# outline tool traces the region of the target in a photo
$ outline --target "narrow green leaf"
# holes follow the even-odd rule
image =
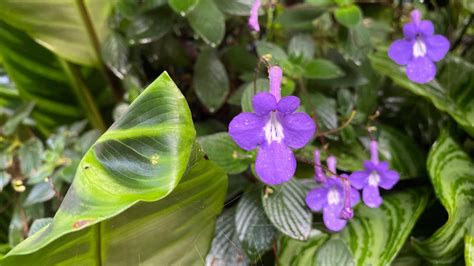
[[[174,11],[182,16],[184,16],[189,12],[198,4],[199,0],[168,0],[168,3],[169,5]]]
[[[385,51],[382,51],[371,55],[369,57],[375,70],[391,78],[398,85],[414,93],[430,100],[434,105],[438,109],[446,112],[450,115],[472,136],[474,135],[474,65],[460,58],[451,56],[443,60],[445,65],[439,70],[438,79],[426,84],[417,84],[407,79],[404,69],[393,62],[389,59]]]
[[[306,240],[309,236],[311,229],[312,215],[305,203],[306,192],[302,185],[295,180],[292,180],[281,185],[272,187],[270,193],[266,189],[262,194],[262,200],[264,208],[268,218],[279,231],[288,236],[298,240]]]
[[[232,174],[237,174],[242,172],[246,170],[255,157],[252,152],[246,151],[237,146],[235,142],[231,139],[227,132],[222,132],[214,134],[201,137],[199,137],[198,140],[209,159],[213,161],[219,166],[223,168],[227,173]]]
[[[216,225],[216,229],[213,241],[212,242],[211,248],[206,258],[206,265],[217,266],[224,266],[228,265],[243,266],[248,265],[248,261],[238,239],[235,227],[235,207],[224,211],[217,220]]]
[[[44,227],[48,225],[52,222],[53,218],[41,218],[33,221],[33,222],[29,229],[28,236],[29,237],[37,232]]]
[[[8,136],[14,133],[14,132],[19,125],[29,116],[33,109],[35,105],[36,104],[29,102],[31,103],[26,103],[21,106],[16,110],[15,111],[14,115],[10,117],[9,118],[6,123],[2,126],[2,130],[5,135]]]
[[[335,64],[328,60],[324,59],[314,59],[304,66],[304,74],[303,72],[304,77],[314,79],[331,79],[339,77],[344,76],[344,71]]]
[[[97,65],[99,61],[91,39],[91,36],[78,3],[83,2],[86,8],[87,18],[93,25],[94,35],[98,37],[99,42],[103,41],[108,34],[107,19],[114,2],[106,0],[65,0],[61,1],[53,0],[36,1],[12,0],[3,0],[0,15],[3,21],[13,26],[26,32],[31,36],[39,43],[43,45],[54,53],[71,61],[76,63],[88,65]]]
[[[344,26],[350,28],[358,25],[361,21],[363,17],[361,9],[356,5],[349,5],[351,6],[338,7],[335,11],[335,17],[338,22]]]
[[[447,132],[442,132],[440,137],[433,145],[429,153],[427,167],[436,195],[448,212],[449,217],[447,222],[430,237],[425,240],[420,240],[414,239],[413,244],[416,251],[426,259],[433,263],[446,264],[452,264],[462,255],[463,239],[473,219],[473,213],[474,174],[473,172],[474,164],[472,160],[451,137]]]
[[[241,16],[249,16],[251,8],[255,0],[234,0],[230,1],[226,0],[214,0],[217,5],[222,12],[232,15]]]
[[[212,113],[218,110],[224,104],[230,89],[229,86],[229,81],[226,70],[224,66],[214,51],[209,49],[200,53],[194,66],[194,74],[193,83],[195,91],[199,99],[208,109]]]
[[[315,265],[329,266],[331,265],[350,266],[354,266],[354,261],[351,254],[346,245],[342,240],[337,239],[333,239],[328,241],[322,246],[318,250],[316,254],[315,261]]]
[[[276,230],[266,216],[261,202],[260,191],[255,189],[255,190],[245,193],[238,204],[235,217],[236,230],[238,238],[242,246],[248,257],[253,261],[259,260],[267,250],[271,249],[273,240],[276,235]]]
[[[52,243],[59,244],[57,240],[72,232],[91,226],[119,214],[139,201],[156,201],[168,195],[178,183],[186,169],[186,165],[189,159],[195,136],[190,112],[185,99],[167,73],[163,73],[130,105],[128,112],[112,125],[107,132],[103,134],[84,156],[79,165],[73,182],[50,226],[36,234],[15,248],[7,255],[31,253],[46,247]],[[91,229],[87,232],[95,231]]]
[[[340,233],[340,237],[346,242],[353,256],[356,265],[390,265],[410,234],[418,218],[425,208],[428,202],[428,190],[417,188],[389,194],[383,197],[383,203],[380,208],[372,209],[360,204],[356,207],[354,219],[349,222],[347,227]]]
[[[220,44],[224,36],[225,32],[225,20],[224,16],[220,10],[218,9],[213,0],[199,0],[199,2],[195,8],[186,16],[191,26],[198,35],[208,44],[212,47],[215,47]]]
[[[465,245],[464,258],[467,266],[473,266],[474,264],[474,235],[467,233],[464,240]]]
[[[263,41],[259,41],[256,43],[256,47],[259,58],[260,57],[267,55],[271,55],[271,57],[269,61],[271,64],[276,64],[281,66],[284,61],[288,59],[288,55],[286,53],[282,48],[275,44],[268,42]]]

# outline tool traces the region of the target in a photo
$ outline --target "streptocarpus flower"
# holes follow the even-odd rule
[[[260,28],[258,20],[258,11],[261,5],[260,0],[255,0],[254,4],[253,4],[250,12],[250,16],[248,22],[249,27],[254,31],[259,32],[260,30]]]
[[[369,207],[376,208],[382,204],[382,199],[380,195],[379,188],[380,187],[387,190],[392,189],[399,180],[400,179],[399,175],[396,171],[390,170],[387,162],[379,162],[378,153],[378,141],[372,140],[370,144],[371,161],[364,161],[364,170],[351,173],[350,179],[352,186],[358,189],[362,189],[363,202]]]
[[[315,132],[315,126],[313,121],[310,116],[305,113],[299,112],[295,112],[300,104],[300,99],[295,96],[289,96],[281,98],[281,87],[282,71],[279,67],[273,66],[269,69],[270,89],[270,93],[263,92],[256,94],[253,98],[253,108],[255,113],[244,112],[233,118],[229,125],[229,134],[240,147],[246,150],[251,150],[258,147],[255,169],[257,174],[262,181],[269,185],[276,185],[290,180],[294,174],[296,169],[296,161],[292,149],[302,148],[308,142]]]
[[[339,231],[343,229],[347,223],[353,216],[352,207],[356,205],[360,200],[359,192],[350,185],[347,175],[344,174],[339,177],[331,176],[326,177],[325,181],[321,183],[321,186],[313,189],[307,194],[306,202],[310,209],[317,212],[322,211],[323,213],[323,222],[328,229],[332,231]],[[327,161],[329,170],[334,173],[335,173],[336,160],[334,156],[330,156]]]
[[[441,35],[434,35],[434,27],[432,22],[428,20],[421,20],[421,15],[419,10],[415,10],[411,12],[411,18],[412,22],[404,25],[403,29],[404,39],[398,40],[392,43],[388,52],[389,57],[399,65],[406,65],[406,72],[409,79],[418,83],[426,83],[432,80],[436,74],[436,66],[434,62],[440,61],[445,56],[449,49],[450,44],[447,38]]]

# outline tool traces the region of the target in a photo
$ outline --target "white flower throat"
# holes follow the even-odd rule
[[[426,44],[420,39],[422,38],[417,37],[413,47],[413,55],[415,58],[419,57],[423,57],[426,55],[427,51]]]
[[[327,196],[327,200],[330,205],[332,205],[339,204],[340,200],[340,196],[338,191],[337,188],[334,187],[330,189]]]
[[[372,171],[369,176],[368,180],[368,184],[372,186],[378,186],[378,185],[380,181],[380,176],[376,171]]]
[[[278,144],[282,141],[284,137],[283,128],[277,117],[276,112],[271,112],[270,114],[270,118],[265,125],[263,129],[264,129],[265,134],[265,138],[268,144],[269,144],[275,140]]]

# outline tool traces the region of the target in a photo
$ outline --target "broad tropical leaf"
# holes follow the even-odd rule
[[[139,201],[156,201],[166,196],[175,188],[185,171],[192,148],[195,136],[190,112],[185,99],[167,73],[162,73],[130,106],[127,113],[114,123],[108,131],[101,136],[85,155],[79,165],[73,182],[51,224],[16,247],[7,257],[17,254],[26,254],[42,249],[67,234],[93,225],[119,214]],[[97,226],[88,231],[99,230],[102,226]],[[216,177],[221,174],[217,170]]]
[[[211,243],[215,222],[215,218],[221,210],[225,194],[226,180],[225,173],[209,161],[203,160],[199,161],[190,167],[175,190],[165,198],[156,202],[140,202],[116,216],[78,231],[66,234],[38,250],[36,243],[44,241],[48,233],[54,230],[50,225],[45,227],[14,249],[1,261],[2,265],[145,265],[193,265],[203,261]]]
[[[424,97],[430,100],[438,109],[446,112],[450,115],[472,136],[474,136],[474,65],[457,57],[449,57],[445,59],[444,65],[440,70],[437,79],[425,85],[415,83],[409,80],[404,72],[403,68],[398,66],[387,57],[386,52],[381,52],[368,56],[375,70],[390,77],[395,83],[407,89],[416,94]]]
[[[384,201],[380,208],[374,209],[369,208],[361,204],[356,207],[354,219],[349,222],[347,227],[341,232],[340,236],[348,245],[354,259],[356,265],[389,265],[393,260],[407,239],[419,216],[427,205],[428,199],[428,191],[425,189],[411,189],[400,192],[393,193],[383,197]]]
[[[278,242],[278,265],[286,266],[287,265],[291,266],[308,265],[313,265],[316,252],[322,244],[324,244],[329,237],[329,235],[325,234],[320,231],[313,229],[310,234],[310,238],[305,241],[301,241],[290,238],[286,236],[281,237]]]
[[[39,43],[53,52],[73,62],[88,65],[96,65],[99,61],[97,54],[94,50],[94,42],[91,38],[92,35],[96,35],[100,43],[105,38],[108,32],[107,21],[108,15],[114,1],[104,0],[64,0],[60,1],[54,0],[33,1],[21,0],[3,0],[0,10],[0,16],[3,21],[13,26],[26,32],[31,36]],[[91,22],[92,29],[88,27]]]
[[[331,266],[329,265],[349,266],[353,266],[354,262],[351,254],[346,245],[342,240],[337,239],[333,239],[328,241],[318,249],[315,258],[315,265],[324,265]]]
[[[463,240],[469,229],[470,224],[473,220],[474,190],[474,164],[472,160],[451,137],[447,132],[443,132],[437,141],[433,145],[428,157],[428,170],[436,195],[448,212],[449,217],[446,223],[431,236],[425,240],[415,240],[413,244],[418,253],[433,263],[450,264],[462,255],[463,244]]]
[[[262,200],[265,212],[268,218],[279,231],[288,236],[298,240],[306,240],[310,235],[312,219],[312,215],[305,203],[305,197],[306,191],[302,184],[295,180],[292,180],[281,185],[265,189],[262,194]]]

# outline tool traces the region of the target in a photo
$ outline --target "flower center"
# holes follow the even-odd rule
[[[376,171],[372,171],[369,176],[368,180],[368,184],[372,186],[378,186],[378,185],[380,181],[380,176]]]
[[[267,122],[263,129],[264,129],[266,139],[268,144],[269,144],[274,141],[275,141],[279,143],[283,140],[284,136],[283,132],[283,128],[281,124],[278,120],[276,114],[276,112],[271,112],[270,114],[270,118]]]
[[[330,189],[327,196],[328,203],[331,205],[334,205],[339,204],[340,200],[340,196],[338,191],[337,188],[334,187]]]
[[[419,38],[417,38],[413,47],[413,55],[415,58],[419,57],[423,57],[426,55],[427,49],[425,43]]]

